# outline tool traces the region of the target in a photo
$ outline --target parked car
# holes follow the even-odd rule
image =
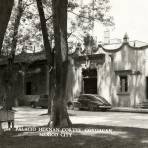
[[[30,104],[33,108],[40,107],[44,108],[48,108],[48,95],[40,95],[40,98],[37,100],[31,101]]]
[[[92,94],[84,94],[80,95],[77,99],[76,97],[73,102],[74,109],[81,110],[83,109],[93,111],[99,110],[104,111],[111,109],[111,104],[104,98],[98,95]]]
[[[36,108],[37,107],[48,108],[48,95],[40,95],[39,99],[34,100],[30,102],[31,107]],[[70,109],[72,108],[72,102],[67,102],[67,108]]]

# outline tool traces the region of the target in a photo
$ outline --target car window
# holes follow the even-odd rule
[[[87,99],[94,101],[96,101],[96,98],[95,97],[90,95],[86,95]]]
[[[91,97],[87,96],[88,95],[84,95],[80,97],[80,100],[87,101],[92,101]]]
[[[94,96],[84,95],[80,97],[81,99],[91,101],[97,101],[97,100]]]
[[[95,96],[97,97],[105,103],[108,103],[106,99],[98,95]]]
[[[79,99],[82,100],[86,100],[87,98],[87,96],[80,96]]]
[[[92,102],[93,101],[102,103],[103,102],[99,99],[94,97],[91,97]]]

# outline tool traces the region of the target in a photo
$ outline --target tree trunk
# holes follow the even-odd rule
[[[48,36],[48,32],[46,24],[46,20],[43,7],[42,0],[36,0],[39,14],[40,18],[41,26],[43,37],[44,46],[46,54],[47,63],[46,68],[47,72],[46,77],[47,75],[46,80],[48,80],[48,82],[46,82],[46,84],[48,91],[47,95],[49,95],[48,98],[48,112],[50,115],[51,109],[51,101],[53,97],[52,88],[52,80],[53,82],[52,76],[54,64],[53,59],[52,51],[50,43]]]
[[[15,0],[1,0],[0,5],[0,56],[1,54],[1,50],[4,37],[6,30],[10,17],[14,1]]]
[[[71,126],[71,122],[68,115],[67,109],[66,86],[67,82],[68,62],[68,53],[67,34],[67,5],[68,1],[66,0],[52,0],[53,22],[54,29],[55,45],[55,95],[53,100],[52,101],[51,118],[50,123],[49,123],[51,127],[64,127]]]
[[[43,8],[42,0],[36,0],[39,14],[40,18],[42,32],[43,38],[44,46],[46,53],[47,62],[48,66],[51,66],[52,56],[51,58],[52,51],[48,37],[48,31],[46,25],[46,20]]]
[[[12,64],[14,62],[14,58],[17,45],[18,37],[18,31],[20,23],[21,18],[23,14],[24,8],[23,10],[22,0],[19,0],[18,5],[16,12],[15,22],[14,23],[14,29],[12,41],[11,48]]]
[[[10,18],[11,12],[12,11],[13,3],[14,3],[14,0],[1,0],[1,4],[0,4],[0,55],[1,55],[2,44],[3,44],[4,37],[7,27]],[[6,101],[5,99],[9,96],[10,93],[12,93],[10,92],[10,87],[8,87],[8,85],[6,85],[5,89],[7,89],[7,91],[4,91],[7,92],[8,91],[8,94],[6,92],[4,96],[4,100]],[[7,104],[7,102],[5,102]],[[7,83],[7,82],[6,82]]]
[[[14,25],[14,29],[12,41],[11,46],[11,54],[8,59],[8,66],[6,70],[6,74],[7,76],[4,83],[6,96],[6,108],[7,110],[11,110],[14,105],[14,92],[15,78],[16,80],[15,76],[14,63],[15,54],[17,43],[18,35],[18,31],[20,23],[21,18],[23,13],[22,0],[19,0],[17,9],[16,11],[16,15]],[[4,76],[5,78],[5,75]]]

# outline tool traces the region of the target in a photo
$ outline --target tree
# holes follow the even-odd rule
[[[10,17],[14,1],[12,0],[11,1],[7,0],[1,0],[0,11],[0,33],[1,31],[0,36],[0,54],[1,56],[1,51],[4,38],[4,37],[7,27]],[[8,86],[6,89],[9,91],[9,90]]]
[[[70,20],[73,27],[73,34],[70,35],[74,38],[75,38],[81,42],[82,42],[84,37],[88,34],[91,34],[89,35],[93,36],[94,32],[93,30],[95,26],[95,24],[101,24],[104,26],[114,26],[113,18],[114,17],[110,16],[110,4],[109,0],[91,0],[87,1],[83,1],[85,2],[78,5],[80,6],[76,8],[75,11],[68,10],[69,13],[71,18],[74,18]],[[68,39],[71,40],[71,38]]]
[[[19,0],[18,2],[18,6],[17,7],[15,19],[13,33],[12,37],[11,50],[11,54],[12,62],[14,62],[14,60],[16,49],[18,37],[18,31],[20,23],[21,18],[23,14],[24,8],[23,7],[22,0]]]
[[[9,1],[11,0],[1,0],[0,9],[0,54],[1,56],[1,51],[4,37],[6,30],[10,17],[14,1],[14,0]]]
[[[42,50],[42,35],[40,29],[40,24],[36,8],[35,2],[31,0],[23,0],[21,5],[21,11],[22,11],[19,25],[17,33],[17,39],[16,54],[21,53],[22,51],[31,52],[29,51],[34,52],[37,50]],[[12,40],[14,33],[14,29],[17,12],[17,7],[13,9],[9,24],[7,28],[7,31],[5,35],[2,51],[2,54],[7,55],[9,55],[11,50],[12,44]]]
[[[47,64],[46,68],[47,70],[46,80],[47,80],[46,84],[46,88],[49,88],[49,92],[46,93],[49,95],[48,104],[49,102],[48,109],[48,113],[52,112],[51,111],[51,99],[52,101],[55,93],[54,87],[55,79],[55,70],[53,69],[54,65],[54,49],[51,49],[50,40],[52,40],[53,33],[48,31],[50,29],[48,29],[49,27],[53,29],[52,24],[53,24],[52,20],[53,14],[52,16],[51,11],[50,9],[49,12],[50,16],[45,14],[44,10],[48,8],[49,9],[51,8],[51,3],[46,1],[38,0],[37,1],[37,5],[39,13],[41,25],[41,28],[43,36],[44,47],[46,52]],[[69,5],[68,5],[71,10],[75,8],[77,4],[70,2]],[[48,78],[49,80],[49,85],[48,82]],[[45,5],[45,7],[42,6]],[[50,70],[50,75],[49,73]],[[50,23],[50,27],[49,25]]]
[[[14,106],[15,92],[14,94],[15,88],[15,82],[17,75],[18,71],[16,71],[16,68],[14,64],[15,54],[17,54],[18,53],[17,44],[19,40],[19,46],[18,46],[20,49],[20,45],[23,45],[25,41],[30,39],[30,35],[29,37],[25,34],[21,33],[24,32],[20,29],[24,28],[25,20],[25,19],[29,19],[32,18],[32,13],[30,13],[27,9],[26,11],[24,10],[34,3],[29,0],[23,1],[22,0],[18,0],[18,4],[16,8],[14,10],[11,17],[9,25],[7,29],[7,33],[5,37],[5,41],[3,47],[3,52],[8,58],[8,63],[3,75],[4,97],[5,95],[6,105],[6,109],[12,109],[13,104]],[[30,32],[32,31],[31,29]],[[35,31],[34,32],[35,34]]]
[[[10,55],[8,55],[8,63],[3,75],[3,82],[5,98],[6,103],[5,106],[7,110],[11,110],[13,105],[14,105],[14,95],[13,97],[14,91],[14,87],[16,76],[14,66],[14,61],[16,49],[18,36],[18,31],[21,18],[23,13],[23,9],[22,0],[19,0],[18,2],[18,6],[17,6],[15,19],[14,23],[12,39]]]
[[[77,15],[77,19],[79,20],[77,25],[85,32],[87,33],[91,30],[92,30],[94,26],[94,22],[97,21],[103,24],[103,25],[110,26],[114,25],[113,21],[113,17],[109,15],[110,5],[109,0],[98,0],[100,1],[95,0],[91,0],[88,4],[85,4],[80,7],[79,15]]]
[[[93,50],[95,50],[97,46],[97,43],[93,36],[89,35],[91,34],[86,34],[86,37],[85,35],[83,40],[84,44],[84,49],[83,53],[85,50],[85,54],[92,54],[93,52]]]
[[[66,0],[62,1],[58,0],[56,1],[52,1],[52,5],[53,17],[52,15],[53,21],[54,34],[55,42],[55,46],[53,51],[52,51],[49,40],[49,36],[48,34],[46,20],[43,8],[42,0],[36,0],[40,18],[42,32],[43,36],[44,46],[46,52],[47,62],[49,68],[50,74],[50,98],[52,102],[51,105],[51,116],[49,124],[51,127],[62,126],[69,126],[71,123],[67,112],[66,103],[67,105],[66,98],[66,82],[67,82],[66,78],[68,67],[68,54],[67,33],[67,9],[68,1]],[[54,58],[55,56],[55,60],[54,62]]]
[[[54,73],[53,69],[54,65],[53,61],[54,55],[52,55],[52,51],[53,52],[50,44],[48,32],[47,27],[45,15],[44,11],[43,6],[42,0],[36,0],[37,4],[37,6],[40,18],[41,26],[41,27],[43,38],[44,45],[46,56],[47,61],[46,66],[46,72],[47,70],[46,79],[46,88],[48,92],[46,92],[48,96],[48,113],[52,112],[51,111],[51,101],[53,97],[53,91],[54,91],[52,86],[54,86],[53,82],[54,77]],[[49,69],[50,71],[50,79],[49,76]],[[49,91],[50,93],[50,98],[49,95]]]
[[[51,118],[50,122],[50,126],[53,127],[59,126],[61,127],[66,126],[70,126],[71,124],[67,111],[66,90],[68,66],[68,52],[67,33],[67,10],[68,0],[62,0],[64,1],[58,0],[52,0],[53,21],[54,32],[55,46],[55,95],[53,100],[52,101]]]

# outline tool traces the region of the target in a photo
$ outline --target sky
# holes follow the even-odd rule
[[[142,41],[148,43],[148,0],[110,0],[111,6],[111,14],[114,18],[115,26],[114,30],[112,27],[110,30],[110,38],[112,39],[116,38],[123,39],[124,34],[127,33],[129,37],[130,40],[137,40]],[[97,36],[98,40],[103,40],[105,28],[97,24],[96,23],[94,31],[96,36]]]

